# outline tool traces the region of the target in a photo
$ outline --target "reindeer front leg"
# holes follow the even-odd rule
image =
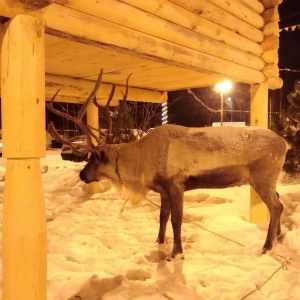
[[[171,215],[171,221],[173,230],[173,234],[174,240],[173,249],[170,255],[171,256],[165,259],[170,260],[170,258],[176,258],[174,257],[178,254],[182,254],[183,253],[181,241],[181,229],[183,213],[183,198],[184,188],[183,184],[179,183],[173,183],[170,187],[170,193]],[[182,257],[183,259],[183,254]]]
[[[161,200],[160,219],[160,224],[158,236],[156,242],[160,244],[161,244],[165,242],[165,236],[167,224],[171,212],[170,207],[170,198],[167,193],[163,192],[159,194],[161,195]]]

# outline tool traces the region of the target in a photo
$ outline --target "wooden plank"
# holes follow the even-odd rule
[[[266,128],[268,128],[268,82],[266,81],[260,84],[252,85],[250,91],[251,96],[250,105],[251,109],[250,122],[251,126],[256,126]],[[268,211],[267,207],[252,187],[250,189],[250,222],[257,224],[266,222],[268,219]]]
[[[258,0],[238,0],[246,6],[250,8],[250,9],[255,11],[259,14],[261,15],[265,9],[264,5]]]
[[[206,19],[171,2],[166,0],[153,0],[149,1],[131,0],[118,0],[150,13],[168,21],[173,22],[181,26],[194,31],[218,41],[234,47],[257,56],[261,56],[262,52],[262,49],[260,45],[232,31]]]
[[[64,38],[106,49],[112,50],[129,55],[158,62],[201,73],[205,72],[209,75],[230,77],[235,80],[250,83],[259,82],[263,81],[265,77],[261,72],[236,64],[190,49],[140,33],[136,34],[136,32],[109,22],[54,4],[40,11],[30,12],[30,13],[41,17],[46,23],[48,28],[52,28],[52,34],[60,35]],[[4,7],[0,5],[0,12],[15,13],[18,9]],[[0,0],[0,4],[5,3],[5,0]],[[57,31],[62,29],[63,33]]]
[[[94,104],[90,104],[87,108],[87,115],[86,113],[87,119],[87,125],[90,126],[91,130],[94,134],[95,136],[99,138],[99,130],[98,132],[99,126],[99,115],[98,108]],[[90,195],[103,192],[102,185],[98,182],[92,182],[83,186],[83,191]],[[98,145],[97,140],[93,136],[91,137],[93,145]],[[88,154],[91,155],[91,153]]]
[[[163,63],[200,72],[207,72],[211,74],[228,76],[244,82],[259,82],[265,79],[261,72],[227,61],[166,41],[140,33],[135,34],[136,32],[132,30],[70,9],[61,7],[55,5],[51,5],[45,9],[43,16],[48,27],[53,28],[51,31],[47,30],[48,34],[56,35],[60,37],[100,47],[106,49],[113,49],[122,53],[133,55],[137,57],[144,58]]]
[[[266,37],[262,43],[262,48],[263,46],[264,51],[274,50],[278,50],[279,46],[279,40],[277,36],[269,36],[267,37]]]
[[[275,8],[271,8],[264,11],[263,15],[262,15],[266,23],[269,22],[279,22],[280,16],[279,18],[279,14],[278,7],[273,7]]]
[[[215,76],[204,74],[200,74],[197,72],[181,69],[174,67],[169,67],[163,66],[158,69],[145,69],[133,74],[131,78],[131,84],[136,85],[138,84],[146,88],[155,87],[160,90],[166,90],[168,91],[173,90],[186,89],[184,88],[195,87],[214,86],[216,82],[222,81],[225,77],[219,76]],[[108,81],[117,82],[114,73],[108,73],[106,77]],[[176,76],[172,75],[176,74]],[[159,76],[156,75],[159,74]]]
[[[269,89],[274,90],[282,88],[283,84],[283,80],[279,77],[275,77],[277,78],[268,78],[268,83]]]
[[[279,77],[279,68],[277,64],[273,63],[271,64],[266,64],[265,68],[264,68],[263,72],[267,78],[275,78]]]
[[[94,86],[94,82],[92,81],[67,77],[50,75],[46,75],[46,91],[45,93],[48,98],[52,98],[53,94],[54,95],[59,89],[60,91],[56,99],[60,99],[60,96],[77,98],[81,100],[86,99],[92,90]],[[135,101],[139,101],[161,103],[166,101],[166,94],[162,92],[130,87],[128,91],[128,100]],[[108,99],[111,89],[112,85],[110,84],[102,83],[98,93],[97,97],[101,99]],[[114,98],[118,99],[122,99],[123,94],[121,94],[125,92],[125,85],[117,85]],[[125,81],[122,83],[125,84]]]
[[[261,2],[264,6],[264,7],[268,9],[279,5],[281,4],[283,0],[261,0]]]
[[[88,6],[86,0],[68,0],[67,7],[77,10],[114,23],[119,25],[124,26],[151,36],[177,44],[207,54],[257,70],[262,70],[264,64],[261,58],[244,51],[232,47],[208,37],[182,27],[169,21],[165,20],[129,5],[115,0],[101,0],[101,2],[94,0],[90,0]],[[263,24],[263,19],[259,16],[261,23],[261,28]],[[250,18],[246,12],[244,18]],[[155,26],[149,26],[149,24],[155,24]]]
[[[264,52],[262,57],[267,64],[278,64],[279,60],[278,51],[278,49],[273,49],[275,50],[269,50]]]
[[[90,46],[86,44],[76,42],[52,36],[46,35],[46,69],[48,74],[54,74],[64,76],[69,76],[77,78],[88,78],[99,73],[100,69],[104,70],[104,82],[106,81],[105,76],[106,72],[118,72],[118,71],[130,68],[134,70],[136,68],[145,67],[156,64],[155,62],[129,55],[97,47]],[[127,76],[132,72],[120,73],[120,80],[126,81]]]
[[[267,22],[263,30],[264,35],[267,36],[274,36],[279,37],[279,23],[274,21],[272,22]]]
[[[187,1],[185,0],[169,0],[172,2],[196,14],[200,15],[204,18],[240,34],[248,39],[258,43],[262,42],[263,38],[263,35],[261,31],[240,19],[217,7],[206,0],[200,0],[202,1],[194,0]]]
[[[260,14],[255,11],[255,10],[251,9],[247,6],[245,6],[243,2],[235,0],[207,0],[210,2],[240,19],[243,20],[253,26],[260,29],[264,26],[264,21]]]

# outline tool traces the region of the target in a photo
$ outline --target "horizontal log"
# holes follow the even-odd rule
[[[261,15],[245,6],[244,3],[236,0],[207,0],[210,2],[240,19],[243,20],[253,26],[260,29],[264,26],[264,21]]]
[[[60,91],[57,96],[57,99],[66,98],[66,97],[77,98],[79,102],[83,102],[88,97],[92,90],[95,84],[95,82],[87,80],[70,78],[71,77],[48,75],[46,75],[46,96],[51,98],[59,89]],[[127,99],[130,101],[135,101],[148,102],[161,103],[167,101],[167,94],[164,92],[149,90],[139,88],[129,87]],[[112,85],[106,83],[102,83],[98,92],[97,98],[102,99],[108,99],[111,91]],[[122,99],[125,91],[125,86],[120,85],[116,85],[114,99]]]
[[[278,64],[279,60],[278,50],[277,49],[275,50],[269,50],[264,52],[262,56],[262,58],[266,63],[271,64],[269,63],[274,64]]]
[[[238,0],[246,6],[253,10],[259,14],[261,15],[265,9],[264,5],[258,0]]]
[[[28,13],[39,17],[44,20],[48,29],[51,28],[52,34],[78,42],[84,43],[138,57],[198,72],[213,75],[230,77],[234,80],[247,83],[259,83],[264,81],[265,77],[263,73],[246,67],[181,46],[141,33],[132,30],[68,8],[53,4],[41,10]],[[3,13],[14,14],[18,10],[7,6],[5,0],[0,0],[0,16]]]
[[[272,8],[265,10],[263,14],[262,13],[263,18],[267,24],[267,22],[279,22],[279,14],[278,7],[273,7],[275,8]]]
[[[219,8],[206,0],[200,0],[202,1],[194,0],[188,0],[190,1],[182,0],[169,0],[172,2],[180,6],[213,22],[240,34],[241,35],[255,42],[262,42],[263,38],[263,33],[258,29],[254,27],[242,20],[238,18]]]
[[[264,6],[264,7],[268,9],[269,8],[271,8],[277,6],[281,4],[283,0],[261,0],[261,2]]]
[[[53,34],[63,38],[73,39],[75,41],[89,44],[106,49],[118,51],[126,54],[151,60],[166,64],[200,72],[207,72],[211,74],[223,75],[239,79],[239,81],[252,82],[263,81],[264,77],[261,72],[227,61],[166,41],[129,29],[71,9],[53,4],[42,11],[44,20],[47,27],[53,28],[52,33]]]
[[[69,96],[60,95],[58,94],[54,101],[55,102],[69,103],[82,104],[87,100],[86,98]],[[110,106],[118,106],[119,104],[120,99],[113,99],[110,103],[109,107]],[[97,99],[97,103],[100,105],[101,105],[105,106],[107,102],[107,99]],[[51,95],[46,95],[46,101],[50,101],[51,99]]]
[[[264,35],[267,36],[274,36],[279,37],[279,23],[274,21],[273,22],[269,22],[265,24],[265,26],[263,30]]]
[[[269,89],[273,90],[282,88],[283,84],[283,80],[279,77],[274,77],[276,78],[268,78],[268,85]]]
[[[141,1],[139,0],[118,0],[157,16],[161,18],[177,24],[181,26],[228,45],[252,54],[257,56],[261,56],[263,50],[259,44],[252,41],[230,30],[208,20],[169,1],[164,0],[162,6],[162,0]]]
[[[274,50],[278,50],[279,46],[279,40],[277,36],[269,36],[265,38],[261,45],[262,45],[262,46],[264,50],[265,53],[265,51]]]
[[[266,65],[263,71],[264,75],[268,78],[275,78],[279,77],[279,68],[277,64],[266,64]]]
[[[202,35],[160,18],[129,5],[113,0],[101,0],[101,2],[89,0],[89,5],[86,5],[86,0],[68,0],[67,7],[71,8],[120,25],[125,26],[134,30],[183,46],[223,59],[257,70],[262,70],[264,63],[261,58],[250,54],[217,41],[208,37]],[[149,24],[155,24],[155,26],[149,26]]]

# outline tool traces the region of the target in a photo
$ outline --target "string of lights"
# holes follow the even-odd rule
[[[287,68],[283,68],[285,69],[278,69],[281,71],[285,71],[289,72],[300,73],[300,70],[291,69]]]
[[[293,31],[297,29],[298,27],[300,30],[300,24],[296,25],[290,26],[280,29],[279,31],[281,32],[282,31],[289,31],[291,29]]]

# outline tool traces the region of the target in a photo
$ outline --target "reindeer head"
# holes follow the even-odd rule
[[[87,145],[73,143],[68,139],[61,136],[55,128],[53,122],[50,122],[48,129],[53,138],[60,143],[68,145],[74,152],[77,156],[82,156],[90,153],[89,161],[80,173],[80,179],[87,183],[100,180],[100,173],[101,166],[107,165],[108,159],[107,155],[103,149],[106,144],[113,144],[120,131],[122,118],[122,111],[124,110],[124,106],[126,102],[128,91],[128,83],[130,75],[128,77],[126,83],[125,93],[123,93],[123,98],[120,102],[118,111],[117,122],[117,127],[113,135],[112,132],[112,121],[109,108],[110,103],[113,98],[115,90],[115,84],[113,86],[105,107],[105,115],[108,122],[108,131],[104,139],[100,138],[101,134],[99,130],[83,123],[83,118],[89,105],[95,105],[99,108],[103,108],[97,103],[96,96],[101,84],[103,71],[101,70],[93,90],[81,108],[76,117],[70,115],[54,108],[53,105],[54,100],[59,91],[52,97],[51,101],[46,103],[48,109],[54,113],[67,119],[75,123],[82,130],[86,137]],[[95,130],[99,132],[99,135],[95,134]],[[93,144],[93,140],[97,142]]]
[[[108,162],[108,157],[106,153],[102,149],[97,152],[92,152],[91,154],[88,162],[80,173],[79,175],[80,179],[86,183],[94,182],[96,181],[100,181],[102,178],[101,173],[101,169],[105,167],[105,166]]]

